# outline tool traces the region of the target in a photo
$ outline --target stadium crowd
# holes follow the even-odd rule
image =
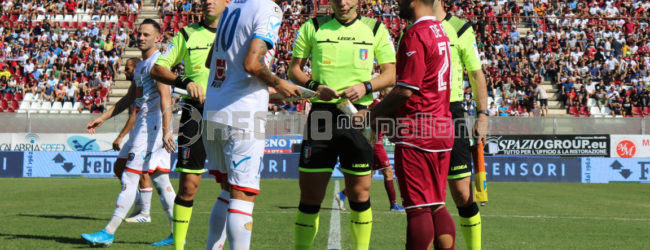
[[[486,74],[489,96],[490,113],[495,116],[526,115],[547,115],[549,95],[542,84],[547,81],[557,86],[559,102],[573,115],[594,113],[594,108],[613,115],[632,115],[632,111],[650,106],[650,38],[648,25],[650,18],[650,1],[624,0],[594,1],[567,1],[525,0],[521,5],[516,1],[478,1],[456,0],[450,12],[471,22],[477,35],[477,46]],[[139,2],[102,0],[16,1],[2,1],[3,14],[0,29],[0,89],[3,93],[33,93],[43,100],[61,100],[82,101],[87,89],[105,102],[113,80],[122,62],[121,57],[134,35],[127,29],[90,22],[75,29],[62,27],[62,23],[51,21],[49,17],[61,14],[85,13],[92,16],[137,14],[140,8]],[[315,14],[330,14],[327,1],[299,0],[286,0],[280,5],[285,15],[280,31],[280,41],[277,46],[277,56],[272,68],[275,73],[286,79],[295,33],[302,24]],[[181,27],[200,20],[200,0],[157,0],[155,4],[159,9],[165,34],[163,44],[169,41]],[[395,44],[407,23],[397,18],[397,2],[389,0],[362,1],[358,4],[360,13],[379,19],[388,28]],[[302,110],[304,105],[295,103],[286,105],[270,105],[269,109],[277,112]],[[465,105],[468,115],[474,114],[475,104],[467,82]],[[37,22],[38,15],[46,15],[42,22]],[[521,27],[529,28],[525,34],[521,33]],[[309,73],[309,61],[304,70]],[[174,68],[177,73],[183,68]],[[60,89],[67,93],[64,97]]]
[[[103,112],[115,77],[121,71],[122,57],[126,48],[134,39],[128,28],[109,25],[105,22],[94,22],[93,19],[106,20],[103,16],[130,15],[137,15],[139,4],[129,1],[105,1],[95,0],[75,2],[71,0],[62,1],[2,1],[3,14],[0,18],[5,21],[0,26],[0,90],[3,94],[3,101],[22,101],[23,96],[29,93],[39,102],[80,102],[79,111]],[[84,23],[75,29],[66,27],[60,22],[53,21],[53,17],[60,14],[73,15],[73,20],[79,20],[80,13],[91,16],[99,16],[99,18],[89,18],[90,22]],[[10,108],[3,102],[2,109],[15,111],[15,104]]]

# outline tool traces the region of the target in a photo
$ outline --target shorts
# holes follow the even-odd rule
[[[215,176],[218,182],[227,181],[233,189],[252,193],[259,194],[259,189],[261,167],[265,144],[264,138],[264,135],[253,135],[252,132],[211,121],[203,121],[202,127],[203,135],[202,137],[208,161],[209,172]]]
[[[205,172],[205,167],[206,155],[204,145],[201,137],[202,133],[201,128],[203,108],[202,104],[190,99],[186,99],[182,112],[180,120],[180,126],[178,140],[179,149],[178,150],[178,160],[175,167],[175,171],[184,173],[201,174]]]
[[[459,102],[452,102],[450,105],[450,111],[454,120],[454,128],[455,134],[453,147],[451,153],[448,175],[448,180],[462,179],[471,176],[472,168],[472,162],[468,129],[464,115],[464,111]]]
[[[369,175],[371,172],[371,167],[373,163],[373,147],[360,132],[350,126],[345,126],[345,124],[350,124],[350,118],[339,110],[334,104],[328,104],[314,103],[308,116],[305,139],[301,146],[301,154],[300,158],[299,171],[316,173],[327,172],[332,172],[338,158],[340,163],[341,171],[344,173],[356,175]],[[312,135],[313,129],[317,129],[319,135]],[[366,108],[358,105],[357,109]],[[315,124],[311,123],[313,118]]]
[[[389,159],[385,150],[383,146],[383,143],[376,143],[374,149],[372,170],[376,171],[391,167],[391,165]]]
[[[127,161],[125,170],[131,172],[138,174],[147,173],[154,173],[155,171],[159,171],[167,173],[170,172],[171,165],[170,161],[171,155],[162,146],[162,132],[159,126],[151,131],[159,131],[155,132],[157,136],[155,137],[146,132],[142,133],[137,133],[133,130],[128,140],[119,152],[117,160]],[[137,132],[142,132],[142,127]],[[152,142],[150,139],[156,140]],[[147,145],[154,145],[150,147]],[[137,128],[133,127],[132,130]]]
[[[400,145],[396,145],[395,152],[395,168],[401,196],[403,201],[403,205],[405,209],[445,204],[448,167],[451,151],[435,152],[429,152],[406,146]]]

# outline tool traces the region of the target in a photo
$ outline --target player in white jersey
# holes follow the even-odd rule
[[[223,243],[219,241],[225,226],[228,241],[231,249],[249,249],[252,229],[252,214],[255,198],[259,191],[260,168],[264,147],[264,128],[270,87],[285,97],[300,96],[300,91],[296,86],[273,75],[269,70],[268,64],[273,56],[282,19],[282,12],[279,6],[271,0],[225,0],[227,7],[221,15],[211,54],[208,59],[210,74],[205,100],[203,118],[203,140],[210,165],[217,168],[209,170],[221,184],[222,191],[214,205],[210,218],[210,230],[206,249],[220,249]]]
[[[165,115],[164,120],[160,109],[162,101],[170,99],[171,92],[169,86],[155,82],[149,75],[150,70],[160,54],[156,44],[160,39],[160,27],[158,23],[150,19],[145,19],[138,29],[138,46],[142,53],[142,61],[137,65],[133,76],[134,80],[125,96],[120,99],[110,110],[89,122],[87,126],[88,132],[92,134],[103,122],[127,109],[131,104],[135,104],[137,114],[134,126],[131,130],[129,140],[125,146],[129,151],[125,170],[121,177],[122,189],[116,201],[116,207],[112,218],[104,229],[96,233],[88,234],[82,234],[82,238],[94,245],[108,245],[112,244],[115,232],[133,204],[141,173],[148,172],[161,198],[162,207],[167,214],[171,229],[172,208],[175,195],[173,188],[169,180],[168,172],[170,167],[169,160],[170,155],[163,147],[163,126],[168,128],[171,121],[171,115]],[[153,245],[168,245],[174,242],[171,235],[166,239]],[[167,139],[171,132],[167,131]],[[158,159],[163,160],[160,164]]]

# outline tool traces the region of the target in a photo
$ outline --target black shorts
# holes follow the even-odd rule
[[[302,172],[332,172],[336,163],[338,157],[342,172],[355,175],[370,175],[373,162],[373,147],[360,132],[343,124],[350,124],[349,117],[336,108],[335,104],[326,104],[314,103],[309,114],[306,129],[305,136],[301,148],[301,152],[299,170]],[[313,135],[311,130],[317,128],[318,133]],[[364,106],[360,106],[355,105],[358,109],[367,108]]]
[[[178,158],[175,171],[185,173],[201,174],[205,172],[206,153],[204,147],[201,136],[201,125],[203,108],[203,104],[187,98],[181,114],[178,142],[179,147],[178,152]]]
[[[540,104],[540,107],[548,106],[548,99],[541,99],[539,100]]]
[[[471,161],[472,161],[470,149],[470,137],[464,115],[464,110],[460,102],[452,102],[450,105],[450,111],[452,115],[452,119],[454,120],[454,126],[455,138],[451,153],[448,176],[448,180],[460,179],[471,176],[472,168]]]

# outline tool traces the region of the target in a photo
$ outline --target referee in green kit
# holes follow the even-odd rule
[[[345,178],[345,187],[348,193],[351,212],[350,230],[354,249],[368,249],[372,225],[372,215],[370,207],[369,192],[371,184],[371,169],[373,158],[373,147],[358,130],[338,125],[350,124],[349,118],[342,113],[335,105],[347,98],[359,109],[364,109],[373,102],[372,92],[386,87],[394,83],[396,70],[395,65],[396,59],[394,45],[388,31],[381,22],[374,19],[359,16],[357,12],[358,0],[332,0],[333,15],[313,18],[301,26],[296,36],[291,63],[289,67],[289,77],[293,82],[318,92],[318,97],[311,99],[312,105],[307,124],[307,133],[302,145],[299,169],[300,202],[295,224],[295,249],[310,249],[318,230],[319,212],[331,174],[338,158]],[[324,130],[329,127],[333,137],[327,140],[319,140],[312,137],[312,129]],[[331,119],[318,119],[312,123],[312,114],[319,111],[331,114]],[[311,55],[312,74],[311,78],[302,71],[303,67]],[[371,77],[375,58],[381,67],[381,74],[375,78]]]

